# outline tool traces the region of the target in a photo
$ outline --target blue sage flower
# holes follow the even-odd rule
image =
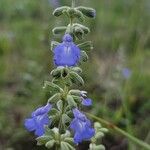
[[[87,92],[85,91],[81,91],[81,93],[82,105],[87,106],[91,106],[92,104],[92,100],[89,98],[87,98]]]
[[[73,110],[74,118],[71,123],[70,126],[70,127],[74,132],[74,143],[76,144],[80,143],[84,140],[89,140],[94,136],[95,132],[94,128],[92,128],[90,120],[86,119],[88,118],[76,108],[74,109]]]
[[[92,104],[92,100],[90,98],[86,98],[82,100],[82,105],[89,106],[93,105]]]
[[[126,79],[130,78],[131,74],[131,70],[128,68],[123,68],[122,73],[125,79]]]
[[[30,131],[35,131],[35,135],[40,136],[42,136],[44,133],[44,127],[45,125],[49,125],[50,121],[48,115],[49,110],[50,112],[51,106],[49,103],[45,106],[41,107],[37,109],[33,112],[32,111],[31,118],[25,119],[25,123],[24,124],[27,130]]]
[[[59,45],[54,48],[54,62],[56,66],[76,66],[79,61],[80,57],[80,50],[78,46],[73,43],[73,37],[72,39],[71,35],[67,34],[65,34],[63,38],[63,42],[59,44]]]

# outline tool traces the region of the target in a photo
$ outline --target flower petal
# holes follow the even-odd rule
[[[30,131],[34,131],[35,129],[35,123],[33,119],[25,119],[25,123],[24,124],[27,130]]]
[[[87,98],[82,101],[82,105],[89,106],[93,105],[92,104],[92,100],[88,98]]]

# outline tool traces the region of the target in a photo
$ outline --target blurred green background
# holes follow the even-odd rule
[[[149,143],[150,141],[150,53],[150,0],[78,0],[78,5],[82,5],[91,6],[95,8],[97,12],[97,16],[95,20],[86,20],[85,24],[91,28],[91,33],[85,38],[94,42],[94,49],[89,54],[90,58],[88,62],[82,65],[83,71],[83,76],[87,84],[81,89],[86,89],[89,93],[89,97],[93,98],[94,104],[90,111],[94,114],[113,122],[123,129],[143,140]],[[54,37],[51,31],[54,26],[64,25],[68,22],[62,18],[57,19],[51,15],[56,3],[49,0],[0,0],[0,150],[35,150],[42,149],[42,147],[37,147],[33,135],[29,133],[24,129],[23,122],[35,108],[43,104],[47,101],[47,93],[49,92],[42,89],[44,80],[51,80],[49,73],[54,68],[52,60],[52,53],[50,50],[50,42],[53,38],[60,41],[60,36]],[[119,135],[110,133],[105,137],[103,142],[108,150],[129,150],[127,140]],[[69,5],[71,0],[56,0],[62,5]],[[127,79],[122,72],[127,67],[131,74]],[[132,150],[138,150],[138,146],[132,145]]]

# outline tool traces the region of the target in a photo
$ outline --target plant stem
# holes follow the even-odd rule
[[[75,6],[75,0],[72,0],[72,8],[76,7]]]
[[[137,138],[131,135],[125,131],[121,129],[115,125],[101,118],[97,117],[96,116],[89,113],[86,113],[88,116],[98,121],[109,128],[110,129],[117,132],[118,133],[124,136],[129,139],[134,143],[141,147],[142,148],[146,150],[150,150],[150,145],[146,143],[141,140],[140,140]]]

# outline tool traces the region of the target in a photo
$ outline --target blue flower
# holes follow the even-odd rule
[[[80,143],[84,140],[89,140],[94,136],[95,132],[94,128],[92,128],[90,120],[88,120],[84,114],[80,112],[76,107],[74,110],[73,108],[73,113],[75,118],[72,121],[70,125],[70,128],[75,132],[74,137],[74,143],[76,143],[76,144]]]
[[[55,47],[54,52],[54,62],[56,66],[76,66],[80,59],[80,50],[78,46],[73,43],[73,37],[72,39],[71,35],[67,34],[65,34],[63,38],[63,42],[59,44],[59,45]]]
[[[82,105],[87,106],[91,106],[92,104],[92,100],[89,98],[87,98],[87,92],[85,91],[81,91],[81,93]]]
[[[92,104],[92,100],[89,98],[85,98],[84,100],[83,98],[82,105],[88,106],[91,106]]]
[[[131,74],[131,70],[127,68],[123,68],[122,73],[125,79],[126,77],[126,79],[130,78]]]
[[[36,111],[32,112],[31,118],[25,119],[25,123],[24,124],[27,130],[30,131],[35,131],[35,135],[40,136],[42,136],[44,133],[44,127],[45,125],[49,125],[50,121],[48,115],[49,110],[50,112],[51,106],[48,102],[48,104],[35,110]]]

